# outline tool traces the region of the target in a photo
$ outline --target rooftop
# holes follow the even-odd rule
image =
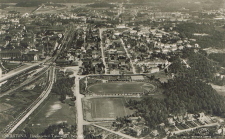
[[[144,80],[144,77],[142,76],[131,76],[131,79],[134,80]]]

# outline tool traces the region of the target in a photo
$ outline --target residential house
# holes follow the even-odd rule
[[[144,77],[142,76],[131,76],[131,81],[143,81],[144,79]]]
[[[155,73],[160,71],[159,67],[153,67],[150,69],[150,73]]]
[[[97,58],[101,55],[99,51],[92,51],[92,58],[96,59]]]
[[[29,51],[29,52],[22,55],[23,60],[26,61],[36,61],[40,60],[40,52],[38,51]]]
[[[205,124],[206,118],[205,114],[202,112],[203,113],[199,113],[199,115],[198,119],[200,123]]]
[[[137,133],[136,136],[139,137],[144,131],[148,131],[150,129],[146,126],[135,126],[134,124],[134,127],[129,127],[129,128]],[[158,135],[157,133],[156,137]],[[154,131],[154,133],[155,133],[155,132]]]
[[[175,122],[172,117],[170,118],[168,118],[168,123],[171,125],[175,126]]]
[[[185,121],[182,115],[178,115],[180,116],[177,116],[177,122],[180,123],[184,124],[185,122]]]
[[[193,116],[193,114],[187,114],[187,121],[191,121],[195,120]]]
[[[158,130],[153,130],[151,133],[151,135],[155,137],[159,135],[159,134]]]
[[[10,49],[8,50],[9,49],[0,51],[0,59],[9,60],[13,60],[22,58],[21,57],[21,51],[18,49]]]

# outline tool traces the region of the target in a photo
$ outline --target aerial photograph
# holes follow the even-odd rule
[[[206,139],[210,138],[225,139],[225,0],[0,0],[0,139]]]

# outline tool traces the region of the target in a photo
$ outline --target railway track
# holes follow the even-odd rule
[[[9,134],[13,132],[22,122],[24,122],[29,115],[43,102],[46,97],[47,99],[47,97],[51,90],[53,83],[54,80],[51,78],[54,78],[54,70],[55,70],[52,66],[52,68],[49,72],[49,77],[48,79],[49,85],[47,86],[46,87],[39,97],[32,103],[22,112],[11,122],[2,130],[0,134]]]
[[[8,95],[13,92],[17,90],[22,87],[23,87],[28,84],[29,84],[34,81],[38,79],[39,78],[48,71],[49,71],[50,67],[49,67],[39,72],[38,73],[40,74],[35,77],[30,79],[28,79],[26,80],[17,87],[13,88],[12,89],[0,94],[0,97],[2,97],[6,95]]]
[[[68,41],[71,41],[71,36],[73,36],[74,31],[73,27],[70,27],[70,29],[68,32],[66,31],[65,37],[64,37],[60,47],[57,54],[49,59],[48,59],[43,62],[41,62],[37,65],[45,64],[49,65],[50,69],[49,67],[48,81],[47,82],[49,83],[44,90],[36,100],[34,101],[22,112],[11,122],[0,132],[0,135],[9,134],[13,133],[19,125],[23,123],[32,113],[48,96],[51,91],[54,82],[55,76],[55,68],[53,63],[58,57],[61,52],[66,49],[68,45]]]

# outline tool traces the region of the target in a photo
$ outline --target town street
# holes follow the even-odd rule
[[[79,85],[79,78],[81,77],[77,76],[76,75],[75,82],[75,86],[76,84],[75,89],[76,102],[77,118],[77,139],[81,139],[85,138],[83,136],[83,113],[82,104],[82,100],[81,100],[83,96],[83,95],[80,94]]]
[[[78,75],[79,67],[81,66],[81,62],[79,60],[79,66],[77,66],[71,69],[75,70],[74,71],[75,80],[74,95],[75,97],[76,95],[76,101],[75,99],[76,103],[75,101],[76,104],[77,118],[76,117],[77,123],[77,139],[81,139],[85,138],[83,136],[83,127],[84,123],[83,114],[82,103],[82,99],[83,95],[80,94],[80,89],[79,84],[80,86],[79,81],[81,77]]]
[[[105,30],[103,29],[99,29],[99,35],[101,40],[100,44],[101,46],[102,60],[105,67],[105,73],[107,73],[107,69],[105,60],[105,56],[104,51],[105,51],[103,46],[102,39],[102,32]]]
[[[124,43],[122,39],[120,38],[121,43],[124,48],[125,52],[126,52],[127,56],[130,60],[131,66],[132,66],[133,74],[136,74],[136,71],[131,58],[129,53],[128,52],[127,48],[126,48]]]

